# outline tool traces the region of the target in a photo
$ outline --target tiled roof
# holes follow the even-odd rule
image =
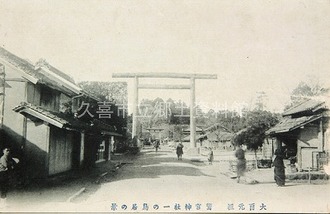
[[[283,113],[283,117],[284,116],[290,115],[302,112],[311,111],[317,110],[321,108],[326,108],[325,103],[324,101],[314,100],[316,99],[310,99],[295,106],[289,109]]]
[[[16,112],[18,112],[24,114],[32,115],[33,116],[49,123],[60,128],[62,128],[65,126],[70,124],[68,120],[66,120],[51,112],[31,104],[26,103],[22,103],[14,108],[12,109]]]
[[[39,61],[37,62],[35,67],[46,67],[51,71],[57,75],[74,84],[75,84],[74,79],[70,76],[59,70],[53,66],[48,63],[45,59],[39,59]]]
[[[54,79],[47,76],[41,72],[36,70],[34,65],[27,61],[11,53],[5,49],[1,47],[0,48],[0,57],[8,63],[17,68],[18,68],[33,78],[37,79],[37,83],[43,84],[49,87],[67,94],[70,95],[76,95],[76,92],[72,92],[74,91],[68,89],[68,88],[63,87],[64,84],[58,80],[54,81]],[[53,69],[52,72],[57,72],[58,70],[53,67],[50,67]]]
[[[93,125],[90,124],[77,119],[63,113],[57,112],[53,112],[49,111],[37,106],[27,103],[21,103],[21,105],[17,106],[13,109],[16,112],[18,112],[25,115],[27,114],[44,121],[49,123],[55,126],[60,128],[75,129],[81,130],[96,131],[103,132],[107,134],[118,136],[122,136],[121,135],[117,133],[115,128],[99,120],[95,119],[93,121]]]
[[[0,57],[7,61],[10,64],[18,68],[19,68],[28,74],[32,76],[35,76],[34,65],[33,65],[26,60],[20,58],[13,54],[1,47],[0,48]]]
[[[266,134],[269,135],[279,133],[283,133],[288,132],[305,125],[322,117],[322,115],[314,115],[312,116],[305,116],[297,118],[284,117],[279,123],[272,128],[266,131]]]

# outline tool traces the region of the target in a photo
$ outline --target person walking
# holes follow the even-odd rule
[[[183,147],[184,147],[181,142],[177,145],[176,151],[176,155],[177,153],[178,160],[182,160],[183,151]]]
[[[283,160],[284,156],[283,152],[279,149],[276,149],[275,152],[276,157],[275,157],[273,165],[274,165],[274,179],[277,185],[280,187],[285,185],[285,168]]]
[[[156,153],[160,147],[160,144],[159,140],[156,140],[154,145],[155,149]]]
[[[214,158],[214,156],[213,151],[211,147],[209,147],[208,158],[209,165],[212,165]]]
[[[235,153],[235,157],[237,158],[237,183],[241,183],[240,182],[241,177],[244,175],[246,169],[246,165],[245,152],[241,147],[242,146],[238,146],[238,148]]]
[[[10,174],[14,168],[14,166],[19,160],[11,157],[10,150],[7,146],[3,150],[3,154],[1,158],[0,159],[0,190],[1,192],[0,207],[4,208],[5,206],[6,208],[6,204],[7,192],[8,192],[10,183],[9,184],[10,178]]]

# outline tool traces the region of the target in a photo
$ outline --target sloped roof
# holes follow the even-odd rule
[[[59,70],[53,66],[48,63],[45,59],[40,59],[36,64],[35,68],[36,67],[46,67],[55,74],[74,84],[75,84],[75,83],[74,79],[70,76]]]
[[[232,133],[227,132],[223,132],[215,133],[217,132],[213,132],[200,136],[200,138],[207,137],[208,140],[211,141],[229,141],[233,138],[234,134]]]
[[[183,132],[190,133],[190,127],[189,127],[185,129],[184,128]],[[204,130],[196,126],[196,132],[201,132]]]
[[[212,125],[205,129],[205,132],[209,132],[207,131],[211,132],[215,130],[220,129],[224,130],[225,132],[229,132],[230,134],[230,131],[225,127],[219,123],[216,123]]]
[[[19,69],[24,72],[27,76],[23,76],[27,78],[27,79],[35,84],[38,83],[45,85],[58,91],[60,91],[66,94],[71,95],[76,95],[80,92],[72,90],[70,87],[66,87],[65,83],[63,81],[57,80],[48,76],[44,73],[39,70],[36,70],[34,65],[26,60],[23,59],[13,54],[5,49],[1,47],[0,48],[0,58],[1,58],[11,65]],[[67,78],[69,82],[70,81],[72,80],[68,78],[69,77],[64,75],[64,73],[51,66],[50,67],[52,72],[59,74],[64,78]]]
[[[49,123],[59,128],[63,128],[73,126],[84,129],[88,128],[88,124],[77,120],[78,121],[71,120],[63,115],[49,111],[34,105],[27,103],[24,102],[20,104],[20,105],[13,108],[14,111],[20,113],[24,115],[30,115],[41,120]]]
[[[13,110],[24,115],[32,116],[55,126],[59,128],[74,129],[80,130],[99,131],[104,134],[116,136],[122,136],[121,134],[117,133],[114,127],[103,122],[97,119],[93,119],[93,127],[88,123],[82,121],[67,115],[59,112],[52,112],[31,104],[29,103],[21,103],[20,105],[15,107]]]
[[[301,117],[297,118],[293,118],[285,117],[276,125],[272,128],[266,131],[266,134],[269,135],[279,133],[283,133],[291,131],[305,125],[318,119],[322,117],[321,113],[320,115],[306,116]]]
[[[219,123],[215,123],[204,130],[205,134],[197,134],[196,136],[196,140],[200,140],[201,139],[206,138],[210,141],[219,141],[220,138],[220,141],[228,141],[232,139],[234,135],[234,133],[232,133],[226,128]],[[190,136],[187,136],[182,140],[186,142],[190,140]],[[202,129],[199,130],[203,131]],[[196,131],[197,133],[197,128]]]
[[[32,76],[35,76],[34,65],[33,65],[26,60],[22,59],[15,55],[11,53],[5,49],[1,47],[0,48],[0,57],[6,61],[10,64],[16,67],[21,69],[23,71]]]
[[[306,112],[309,111],[313,112],[320,109],[321,108],[326,108],[325,102],[323,101],[316,100],[314,99],[310,99],[295,106],[289,109],[283,113],[283,116],[286,116],[302,112]]]

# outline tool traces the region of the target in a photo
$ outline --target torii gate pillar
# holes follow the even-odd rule
[[[196,112],[195,107],[196,109],[195,102],[195,78],[191,78],[190,81],[190,117],[190,146],[191,148],[195,148],[196,146]]]
[[[134,77],[134,92],[133,97],[134,95],[133,102],[133,109],[132,126],[132,139],[135,136],[137,136],[137,132],[138,122],[137,118],[138,112],[138,86],[139,80],[138,82],[138,77]]]

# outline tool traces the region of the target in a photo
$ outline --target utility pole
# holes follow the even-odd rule
[[[0,128],[1,130],[3,126],[4,112],[5,96],[6,81],[5,80],[5,67],[4,65],[0,63],[0,95]]]

